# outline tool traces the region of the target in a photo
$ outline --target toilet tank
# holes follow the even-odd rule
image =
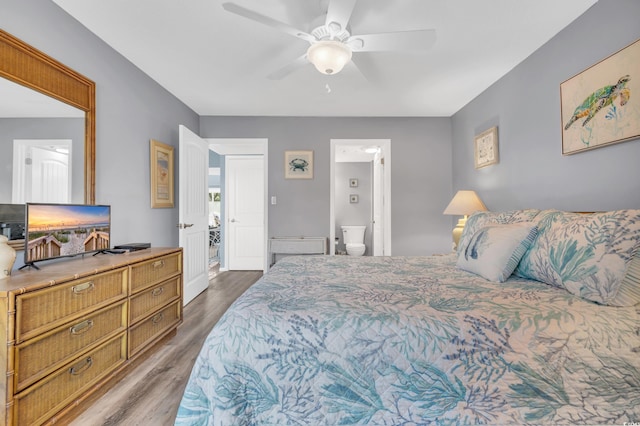
[[[344,244],[360,244],[364,243],[364,238],[366,226],[362,225],[348,225],[344,226],[341,226],[342,231],[343,235]]]

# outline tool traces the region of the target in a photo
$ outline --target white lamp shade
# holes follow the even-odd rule
[[[324,74],[331,75],[340,72],[343,68],[350,60],[352,56],[352,52],[350,48],[343,43],[335,41],[328,41],[326,40],[317,42],[311,45],[307,52],[307,58],[316,68],[320,72]]]
[[[475,192],[471,190],[459,190],[444,211],[443,214],[450,215],[459,215],[466,216],[476,211],[486,211],[487,208]]]

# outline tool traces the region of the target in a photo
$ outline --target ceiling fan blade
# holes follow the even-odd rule
[[[353,52],[395,51],[423,51],[432,47],[435,43],[437,38],[435,30],[414,30],[412,31],[407,31],[384,33],[352,36],[346,42],[351,48]]]
[[[377,84],[381,81],[379,74],[376,70],[375,65],[366,55],[353,55],[351,61],[353,65],[364,78],[368,82],[373,84]]]
[[[346,29],[352,14],[355,4],[357,0],[330,0],[328,7],[327,15],[325,23],[327,27],[332,28],[330,24],[335,23],[340,25],[340,28],[336,28],[336,32]]]
[[[308,64],[309,64],[306,53],[293,61],[281,68],[267,75],[267,78],[271,80],[279,80],[285,77],[296,70]]]
[[[256,12],[233,3],[225,2],[221,6],[227,11],[238,15],[279,30],[293,36],[309,42],[314,42],[316,38],[307,33],[292,26]]]

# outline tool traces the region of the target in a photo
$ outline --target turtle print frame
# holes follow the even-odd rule
[[[562,131],[562,155],[568,155],[612,144],[630,140],[640,137],[640,39],[560,84]]]

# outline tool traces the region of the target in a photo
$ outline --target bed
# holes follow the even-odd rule
[[[554,211],[524,210],[500,213],[480,212],[469,218],[456,253],[427,257],[304,256],[283,258],[232,305],[208,335],[194,366],[177,413],[176,425],[214,424],[307,425],[367,424],[386,425],[451,424],[621,424],[640,420],[640,211],[632,210],[583,215]]]

